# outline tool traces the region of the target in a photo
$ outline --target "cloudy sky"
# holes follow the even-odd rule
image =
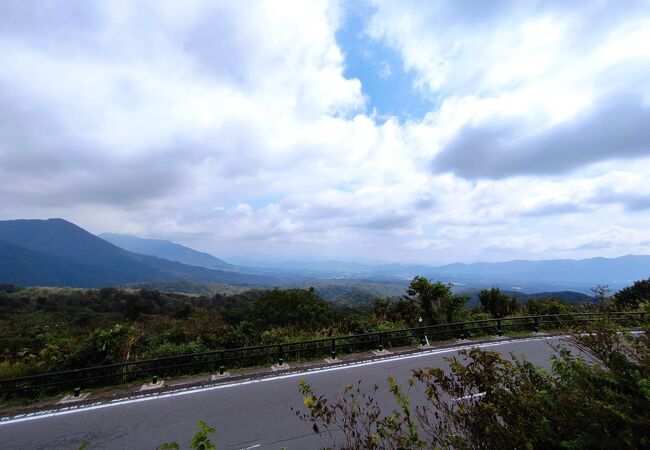
[[[592,257],[650,253],[650,2],[642,0],[542,1],[317,1],[5,0],[0,5],[0,210],[1,219],[63,217],[93,232],[116,232],[171,239],[234,261],[247,259],[330,258],[437,263],[461,261]]]

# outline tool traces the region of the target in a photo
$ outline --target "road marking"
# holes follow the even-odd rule
[[[502,341],[463,345],[427,351],[406,355],[396,355],[374,360],[359,362],[353,362],[330,367],[315,369],[309,369],[298,372],[256,379],[251,379],[216,385],[181,389],[172,392],[144,395],[79,406],[73,406],[61,409],[22,414],[0,420],[0,426],[23,422],[71,414],[130,404],[193,394],[257,383],[263,383],[315,374],[324,373],[391,362],[399,360],[407,360],[477,348],[483,348],[511,344],[560,339],[567,336],[553,336],[518,339],[511,339]]]
[[[480,392],[476,394],[467,395],[462,397],[456,398],[454,398],[454,401],[467,400],[472,399],[479,398],[483,397],[486,393],[487,392]]]

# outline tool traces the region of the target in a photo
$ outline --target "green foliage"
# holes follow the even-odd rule
[[[453,284],[449,283],[446,284],[439,281],[433,283],[427,278],[420,276],[416,276],[411,282],[407,291],[410,299],[418,299],[424,314],[424,318],[429,324],[448,323],[453,322],[457,314],[463,309],[466,302],[470,299],[469,296],[457,296],[452,293]]]
[[[376,298],[384,298],[388,299],[401,297],[404,292],[404,286],[398,283],[372,282],[365,280],[346,280],[332,279],[325,282],[315,283],[314,286],[316,291],[320,297],[334,305],[352,307],[356,309],[367,310],[372,309],[373,303]]]
[[[342,424],[354,424],[356,432],[347,434],[345,442],[336,441],[336,434],[329,434],[336,449],[381,448],[419,448],[494,449],[508,448],[573,449],[630,449],[650,447],[650,351],[648,330],[634,335],[623,333],[607,318],[594,325],[574,330],[567,345],[557,349],[559,353],[552,358],[552,369],[548,372],[523,359],[507,359],[496,352],[474,349],[461,351],[458,356],[449,360],[449,371],[437,368],[416,369],[408,385],[425,394],[425,402],[411,410],[407,397],[392,379],[388,383],[399,408],[388,415],[383,414],[374,397],[377,387],[369,395],[348,385],[336,401],[331,402],[324,396],[317,396],[303,381],[300,386],[308,412],[297,416],[314,424],[314,431],[331,430]],[[389,429],[390,433],[380,434],[381,429]],[[375,442],[372,436],[378,436],[383,440]]]
[[[215,429],[210,427],[205,422],[201,421],[197,423],[200,429],[200,431],[192,438],[191,448],[195,450],[215,450],[216,448],[214,444],[209,440],[208,435],[216,431]]]
[[[190,296],[144,289],[105,288],[89,289],[0,286],[0,378],[10,378],[82,367],[240,347],[315,339],[341,335],[388,331],[421,325],[420,316],[424,319],[422,325],[484,318],[486,313],[464,309],[466,297],[452,295],[451,285],[416,277],[408,291],[409,295],[396,299],[376,299],[374,309],[359,309],[337,306],[320,298],[317,289],[253,290],[226,295],[219,293],[212,296]],[[537,303],[538,310],[552,312],[557,303]],[[381,292],[379,283],[360,283],[370,292]],[[397,288],[392,284],[389,293]]]
[[[636,335],[620,334],[613,324],[605,320],[592,328],[575,330],[571,338],[571,347],[562,349],[553,359],[552,371],[547,373],[522,360],[507,361],[496,353],[473,350],[462,354],[464,364],[455,358],[452,362],[451,376],[435,370],[415,372],[415,378],[423,383],[433,407],[442,412],[443,422],[427,421],[427,412],[419,411],[423,423],[431,425],[429,434],[437,445],[465,448],[499,448],[505,442],[516,448],[647,448],[650,443],[650,397],[647,390],[650,374],[650,357],[647,334]],[[449,403],[443,396],[450,395],[458,398],[479,392],[486,392],[481,398]],[[582,353],[582,357],[573,354],[577,348]]]
[[[403,298],[396,301],[392,301],[388,299],[376,298],[374,301],[374,315],[376,321],[382,323],[390,321],[390,322],[404,324],[404,327],[415,327],[419,326],[419,320],[423,314],[422,308],[420,302],[412,298]]]
[[[554,315],[568,313],[572,311],[571,305],[566,303],[561,300],[552,298],[546,299],[534,299],[526,301],[521,307],[525,315],[542,315],[547,314]]]
[[[160,445],[155,449],[158,450],[179,450],[180,448],[179,444],[175,442],[170,442],[172,443],[165,443]]]
[[[22,288],[3,286],[0,294],[0,378],[6,378],[97,365],[247,346],[327,337],[349,333],[362,333],[372,331],[375,325],[370,312],[358,311],[337,307],[322,300],[314,290],[299,289],[263,291],[254,290],[232,295],[217,294],[213,297],[194,297],[158,292],[145,289],[138,290],[107,288],[93,290],[53,288]],[[391,329],[405,327],[404,322],[394,322]]]
[[[599,284],[590,289],[594,297],[597,301],[600,308],[603,309],[610,309],[612,305],[611,306],[612,297],[610,296],[611,290],[608,285],[604,284]]]
[[[513,314],[517,308],[517,303],[516,298],[510,297],[502,292],[498,287],[493,287],[490,289],[484,289],[479,292],[479,300],[484,311],[490,314],[493,318],[498,318]]]
[[[420,276],[416,276],[411,282],[407,290],[407,294],[413,298],[415,296],[420,303],[426,319],[430,323],[441,323],[437,306],[441,298],[446,296],[451,295],[451,284],[444,284],[440,282],[433,283],[425,277]]]
[[[338,403],[329,403],[323,395],[319,396],[314,395],[311,386],[302,379],[299,384],[300,393],[304,396],[303,403],[308,410],[307,414],[291,408],[301,420],[311,422],[313,431],[317,433],[324,432],[334,444],[334,448],[347,449],[410,449],[425,448],[425,443],[419,438],[417,425],[413,418],[409,399],[394,379],[389,378],[389,390],[398,407],[389,414],[383,415],[376,397],[379,388],[376,384],[369,393],[362,392],[360,380],[355,386],[348,384],[340,394]]]
[[[650,303],[650,278],[637,281],[631,286],[623,288],[614,295],[613,302],[617,310],[618,309],[636,309],[643,303]]]
[[[95,344],[96,354],[104,356],[102,361],[108,364],[125,362],[130,359],[131,353],[133,348],[142,335],[142,329],[132,324],[123,325],[117,324],[107,330],[96,330],[93,334],[93,339]]]
[[[214,433],[215,429],[209,426],[204,421],[198,422],[199,431],[193,436],[190,448],[194,450],[216,450],[215,445],[209,440],[209,434]],[[158,450],[179,450],[181,446],[176,442],[172,442],[170,443],[164,443],[155,448]]]
[[[331,320],[330,307],[324,300],[320,299],[313,288],[308,290],[302,289],[294,289],[282,290],[277,288],[267,292],[259,299],[255,303],[253,311],[253,317],[258,328],[292,326],[303,329],[318,329]]]
[[[464,305],[470,300],[470,296],[466,295],[450,295],[442,298],[441,299],[440,307],[448,324],[456,321],[460,312],[464,309]]]
[[[193,341],[189,342],[185,342],[178,344],[170,342],[165,342],[154,348],[147,353],[147,358],[159,358],[177,355],[199,353],[210,350],[199,342]]]

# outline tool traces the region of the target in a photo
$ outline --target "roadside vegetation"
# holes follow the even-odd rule
[[[559,346],[548,372],[520,358],[507,359],[497,352],[475,349],[459,351],[458,356],[448,359],[450,369],[426,368],[414,370],[405,388],[389,377],[386,387],[347,384],[336,399],[314,393],[308,384],[301,382],[300,390],[304,397],[304,409],[295,413],[316,431],[329,438],[334,450],[427,448],[456,449],[631,449],[650,448],[650,353],[648,329],[632,334],[623,331],[606,317],[589,326],[574,329],[565,344]],[[389,390],[395,402],[392,408],[375,400],[380,389]]]
[[[75,368],[254,345],[279,343],[352,334],[392,330],[402,328],[513,315],[551,314],[591,310],[604,307],[612,309],[638,309],[648,297],[649,280],[640,281],[611,297],[604,293],[606,301],[601,299],[601,303],[570,304],[554,298],[536,300],[520,303],[497,288],[486,289],[480,292],[478,305],[467,307],[469,297],[453,294],[451,285],[416,276],[402,297],[395,299],[377,298],[371,308],[338,305],[322,300],[314,289],[291,289],[253,290],[227,295],[193,296],[148,290],[109,288],[91,290],[52,288],[25,288],[0,284],[0,379]]]

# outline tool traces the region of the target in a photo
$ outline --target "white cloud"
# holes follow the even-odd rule
[[[488,250],[508,251],[513,250],[523,250],[532,253],[537,253],[543,244],[543,240],[540,234],[533,234],[529,235],[507,236],[493,237],[486,239],[485,243],[481,245],[482,248]]]
[[[404,248],[412,250],[428,250],[432,249],[439,250],[449,248],[452,246],[448,241],[436,239],[421,239],[423,240],[418,240],[406,242],[403,246]]]
[[[366,30],[377,42],[397,51],[423,96],[434,100],[430,112],[420,120],[393,118],[380,122],[367,110],[362,81],[345,76],[346,63],[336,33],[346,16],[337,2],[256,2],[254,7],[238,2],[119,1],[52,3],[15,1],[5,2],[0,19],[0,123],[0,214],[1,218],[64,216],[96,232],[117,231],[171,238],[226,256],[240,253],[303,254],[444,262],[529,256],[628,252],[643,247],[642,228],[650,225],[649,159],[644,148],[613,162],[610,157],[620,149],[583,148],[583,158],[564,158],[574,151],[558,145],[551,161],[541,143],[535,158],[511,159],[512,152],[525,153],[536,135],[551,136],[568,123],[599,110],[604,98],[618,99],[621,92],[629,92],[640,110],[650,105],[649,56],[640,43],[647,36],[647,15],[633,4],[623,8],[610,1],[581,7],[532,7],[516,2],[501,10],[501,3],[480,2],[467,9],[464,2],[379,2]],[[497,123],[494,141],[502,143],[503,157],[496,161],[476,153],[459,159],[452,145],[465,130],[493,130]],[[400,68],[385,61],[379,69],[390,83]],[[609,243],[606,251],[587,244],[598,240]],[[598,235],[600,227],[613,231],[616,238]],[[446,156],[448,174],[440,171]]]
[[[558,240],[550,244],[549,247],[567,251],[578,250],[596,250],[608,253],[612,250],[616,253],[620,252],[633,253],[640,251],[646,252],[650,250],[650,231],[622,227],[618,225],[608,228],[566,239]]]
[[[442,99],[440,110],[430,113],[431,124],[444,130],[431,149],[434,170],[448,170],[467,178],[497,178],[526,173],[561,173],[601,160],[650,155],[646,123],[650,114],[648,74],[650,70],[650,54],[638,48],[649,30],[650,18],[646,2],[599,2],[579,6],[569,3],[505,2],[484,4],[444,1],[426,4],[417,1],[395,2],[376,0],[376,12],[368,29],[371,36],[400,52],[406,68],[415,72],[423,92]]]

